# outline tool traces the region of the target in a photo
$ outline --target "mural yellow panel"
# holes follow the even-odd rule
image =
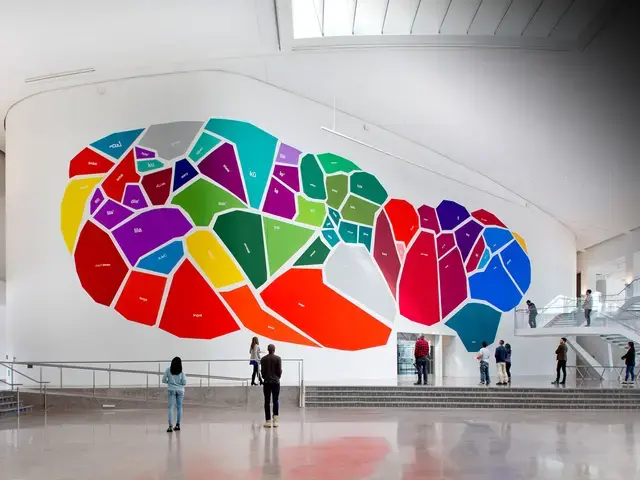
[[[210,231],[197,231],[186,238],[188,251],[207,277],[216,288],[221,288],[244,281],[244,277],[229,255]]]
[[[103,177],[99,177],[83,178],[70,181],[66,188],[61,207],[61,228],[64,240],[69,251],[72,252],[75,245],[78,232],[83,216],[88,198],[96,185],[101,181]]]

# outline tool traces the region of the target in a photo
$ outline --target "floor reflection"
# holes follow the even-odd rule
[[[279,429],[264,429],[258,419],[259,412],[202,410],[186,412],[183,431],[170,434],[164,433],[162,411],[118,412],[111,415],[87,414],[41,417],[23,417],[18,430],[16,421],[0,421],[0,470],[2,478],[29,480],[83,479],[188,480],[316,480],[412,480],[425,479],[448,480],[528,480],[532,479],[559,480],[611,480],[639,478],[637,424],[640,419],[625,412],[570,412],[404,411],[313,410],[292,412],[282,420]]]

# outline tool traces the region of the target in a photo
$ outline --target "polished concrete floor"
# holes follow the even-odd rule
[[[569,373],[567,377],[565,385],[554,386],[551,382],[555,379],[555,375],[545,376],[513,376],[511,387],[542,388],[561,388],[570,389],[574,388],[587,389],[618,388],[638,388],[640,385],[640,379],[633,385],[623,385],[617,375],[608,375],[604,379],[586,378],[580,378],[573,374]],[[467,387],[478,386],[479,378],[473,377],[460,378],[458,377],[444,377],[436,380],[431,374],[429,378],[430,385],[449,387]],[[417,380],[417,375],[399,375],[396,383],[401,386],[413,385]],[[498,376],[492,375],[490,379],[492,387],[499,388],[496,384]]]
[[[261,413],[235,409],[186,410],[181,433],[166,434],[164,411],[127,411],[24,416],[20,419],[0,419],[0,479],[9,480],[107,479],[131,480],[259,480],[269,479],[332,480],[363,479],[398,480],[423,479],[432,480],[607,479],[611,480],[640,478],[640,418],[636,413],[614,412],[563,412],[391,410],[297,410],[281,412],[281,426],[277,429],[263,429]]]

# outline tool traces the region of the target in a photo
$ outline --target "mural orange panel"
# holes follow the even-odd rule
[[[76,269],[82,286],[94,301],[103,305],[110,306],[128,271],[128,267],[117,249],[108,234],[90,221],[86,222],[80,234],[74,255]]]
[[[164,330],[178,337],[185,338],[212,339],[239,330],[239,327],[218,296],[195,268],[190,261],[186,259],[175,273],[171,283],[168,296],[159,327]]]
[[[391,329],[325,285],[322,278],[322,271],[317,269],[292,269],[287,271],[264,290],[262,296],[267,306],[309,335],[325,347],[350,351],[386,345]]]
[[[140,178],[136,171],[134,156],[133,151],[131,151],[126,156],[105,179],[102,184],[102,188],[107,196],[118,202],[122,201],[124,191],[127,183],[137,183]]]
[[[102,174],[108,172],[114,165],[114,163],[93,150],[86,148],[71,160],[69,167],[69,178],[80,175]]]
[[[432,233],[422,231],[407,253],[399,284],[399,308],[401,315],[415,322],[429,326],[440,321],[440,303],[439,299],[438,264],[435,239]]]
[[[494,214],[483,209],[472,212],[472,216],[481,223],[486,226],[497,226],[507,228],[505,224]]]
[[[166,277],[133,271],[128,278],[116,304],[115,309],[127,319],[139,323],[151,326],[155,325],[158,315],[166,283]]]
[[[390,221],[393,228],[395,239],[408,245],[416,233],[419,229],[419,217],[414,207],[408,202],[404,200],[392,199],[385,205],[384,209]]]
[[[276,318],[264,311],[249,287],[245,285],[239,288],[225,292],[220,292],[223,298],[241,321],[245,327],[258,335],[264,336],[272,340],[317,347],[318,345],[300,334],[286,325]]]

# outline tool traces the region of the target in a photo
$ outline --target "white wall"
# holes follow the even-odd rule
[[[593,246],[578,253],[577,264],[578,272],[582,272],[582,287],[583,293],[589,288],[595,291],[596,276],[600,273],[600,267],[607,264],[614,263],[624,259],[625,272],[623,276],[622,284],[612,285],[609,289],[609,282],[607,282],[607,295],[620,293],[625,284],[640,276],[640,227],[629,232]]]
[[[570,232],[540,211],[505,201],[419,169],[322,131],[319,127],[333,125],[333,110],[307,99],[243,76],[223,73],[203,72],[105,83],[106,92],[100,94],[95,86],[80,87],[37,95],[18,104],[8,115],[7,174],[7,241],[8,261],[7,318],[11,328],[10,347],[19,360],[75,360],[156,359],[180,355],[184,358],[244,358],[251,333],[244,330],[213,341],[182,340],[156,330],[123,320],[115,311],[95,304],[82,290],[59,229],[59,207],[67,180],[68,161],[87,144],[112,132],[178,120],[204,120],[211,116],[249,120],[286,142],[310,152],[331,151],[349,158],[382,180],[390,195],[415,203],[436,205],[445,197],[472,208],[485,208],[499,215],[508,226],[526,238],[533,267],[533,284],[527,296],[542,305],[559,294],[571,295],[575,272],[575,239]],[[396,373],[396,339],[393,333],[387,346],[354,353],[311,349],[281,343],[279,353],[285,358],[304,358],[306,380],[341,382],[394,382]],[[458,181],[487,182],[457,166],[453,169],[446,161],[421,147],[372,127],[364,130],[361,122],[345,115],[337,115],[340,130],[429,167],[454,172]],[[513,344],[515,374],[545,374],[553,371],[556,339],[513,339],[513,314],[505,314],[497,335]],[[476,376],[477,364],[458,339],[447,347],[446,375]],[[438,331],[422,327],[403,319],[396,320],[396,331]]]

